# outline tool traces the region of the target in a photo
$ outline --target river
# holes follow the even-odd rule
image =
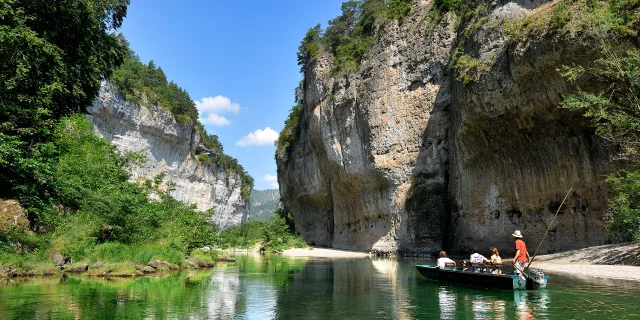
[[[640,283],[577,277],[551,273],[547,290],[519,292],[481,289],[459,285],[445,284],[425,279],[415,270],[414,265],[435,262],[428,259],[397,259],[383,258],[333,259],[284,257],[280,255],[265,255],[252,254],[236,256],[239,262],[231,264],[220,264],[211,270],[194,272],[188,271],[150,278],[104,280],[73,276],[16,280],[0,284],[0,319],[439,319],[640,319]]]

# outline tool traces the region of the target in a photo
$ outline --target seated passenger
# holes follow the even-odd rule
[[[440,258],[437,261],[437,268],[441,269],[445,269],[445,263],[449,264],[452,263],[453,263],[455,270],[455,265],[456,265],[455,261],[451,260],[451,259],[446,257],[446,252],[444,251],[440,251],[439,256],[440,254]]]
[[[490,249],[492,254],[490,262],[493,264],[502,264],[502,260],[497,249],[498,248],[493,247],[491,248]]]
[[[487,258],[476,252],[478,251],[477,248],[474,247],[473,249],[473,253],[471,254],[470,259],[469,259],[472,264],[474,263],[478,263],[491,262]]]
[[[469,260],[468,259],[464,259],[463,261],[462,259],[462,263],[463,271],[469,271],[471,266],[471,264]]]
[[[497,249],[497,248],[494,247],[490,248],[490,249],[492,253],[491,260],[492,268],[491,272],[495,274],[501,274],[502,272],[502,260]]]

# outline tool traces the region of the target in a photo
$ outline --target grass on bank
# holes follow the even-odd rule
[[[252,248],[258,244],[261,250],[272,251],[278,251],[290,248],[302,248],[307,246],[301,236],[290,231],[290,227],[282,217],[277,216],[263,222],[257,221],[251,221],[241,225],[232,227],[223,231],[218,234],[217,246],[221,248],[243,248],[245,249]]]
[[[136,155],[122,155],[105,140],[96,136],[84,117],[79,115],[61,120],[56,130],[54,143],[61,153],[51,169],[50,177],[53,182],[53,194],[58,204],[40,217],[41,225],[37,232],[12,228],[0,231],[0,259],[4,268],[17,268],[24,272],[53,267],[52,258],[54,251],[70,259],[73,264],[84,263],[90,265],[98,263],[146,265],[153,260],[162,260],[180,266],[193,250],[205,246],[229,246],[242,242],[232,237],[233,229],[219,234],[208,221],[214,211],[199,212],[192,206],[173,199],[159,184],[160,179],[140,181],[136,183],[129,182],[128,167],[136,165]],[[271,221],[260,224],[240,227],[243,231],[259,229],[252,239],[264,243],[267,248],[285,248],[292,237],[279,221]],[[282,243],[277,239],[288,239]]]

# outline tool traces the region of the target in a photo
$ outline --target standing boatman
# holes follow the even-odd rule
[[[526,245],[522,238],[523,237],[520,230],[514,230],[516,231],[511,235],[516,238],[515,244],[516,252],[514,257],[512,261],[516,270],[516,273],[522,277],[524,270],[525,263],[529,261],[530,257],[526,247]]]

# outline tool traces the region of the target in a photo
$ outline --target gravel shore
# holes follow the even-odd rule
[[[548,271],[566,273],[602,278],[640,281],[640,244],[633,242],[628,243],[598,246],[558,253],[554,254],[542,255],[535,258],[532,268],[540,268]]]

